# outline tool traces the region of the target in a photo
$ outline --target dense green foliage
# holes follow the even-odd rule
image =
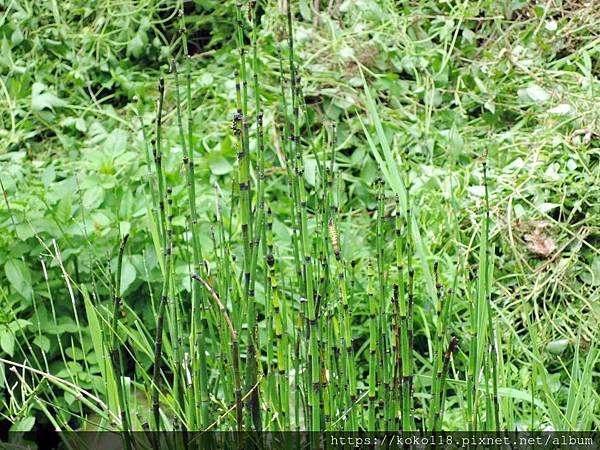
[[[0,209],[0,386],[6,394],[0,409],[3,423],[18,431],[46,425],[61,429],[120,428],[263,429],[592,429],[600,427],[598,324],[600,317],[600,159],[599,123],[600,20],[592,5],[571,0],[537,4],[514,1],[393,1],[293,2],[288,22],[286,3],[237,4],[226,1],[0,1],[0,178],[4,197]]]

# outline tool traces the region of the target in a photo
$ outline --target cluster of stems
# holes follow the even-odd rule
[[[373,227],[365,237],[376,251],[368,258],[353,258],[351,241],[343,232],[351,228],[350,215],[338,206],[345,186],[336,161],[337,127],[311,123],[294,48],[294,11],[287,3],[284,21],[288,40],[279,50],[280,109],[269,113],[278,142],[267,141],[261,82],[263,64],[259,55],[258,3],[236,5],[235,34],[239,56],[235,87],[236,108],[231,128],[237,150],[237,171],[229,197],[215,184],[215,209],[199,205],[195,161],[199,157],[194,130],[194,84],[191,59],[187,53],[187,34],[182,20],[185,77],[181,77],[176,59],[171,63],[173,94],[167,95],[165,80],[160,78],[155,129],[148,146],[150,222],[163,280],[156,321],[152,375],[144,379],[152,393],[152,429],[317,430],[437,430],[443,428],[447,378],[461,376],[454,364],[461,340],[449,332],[453,300],[459,287],[459,271],[455,270],[452,288],[444,290],[440,264],[434,264],[435,281],[426,279],[428,273],[415,270],[417,212],[407,182],[402,195],[390,196],[385,180],[379,178],[372,189],[376,205],[372,215]],[[498,425],[497,380],[489,287],[491,273],[488,240],[488,212],[480,238],[480,280],[472,302],[469,352],[460,359],[467,383],[466,410],[473,431],[488,416]],[[173,100],[182,155],[164,155],[162,129],[166,99]],[[415,313],[431,308],[434,312],[429,358],[415,358],[415,333],[423,333]],[[174,193],[168,181],[166,161],[177,160],[185,176],[185,189]],[[176,260],[186,260],[191,282],[189,293],[177,288]],[[286,199],[273,196],[272,167],[280,162],[285,170],[278,177],[279,191],[287,185]],[[210,225],[211,247],[201,245],[202,222]],[[287,241],[274,227],[279,217],[291,232]],[[185,215],[186,227],[176,232],[173,215]],[[317,174],[308,178],[306,161],[314,160]],[[425,385],[419,377],[428,368],[431,382]],[[114,331],[118,328],[116,321],[119,299],[115,294]],[[434,298],[428,298],[426,286],[436,285]],[[416,387],[430,395],[415,397]],[[487,401],[485,411],[478,407],[481,400]],[[481,385],[479,373],[483,370],[485,383]],[[277,157],[269,150],[282,149]]]

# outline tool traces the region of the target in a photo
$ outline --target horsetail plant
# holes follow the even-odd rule
[[[186,59],[186,84],[187,122],[188,131],[187,142],[184,136],[184,130],[180,103],[179,82],[176,61],[171,62],[175,78],[176,105],[179,136],[184,152],[183,162],[186,173],[186,180],[189,214],[189,226],[191,233],[192,259],[191,264],[194,271],[200,272],[203,266],[202,262],[203,258],[198,233],[198,215],[196,207],[196,199],[193,136],[193,131],[190,57],[188,53],[187,34],[186,28],[182,26],[182,36]],[[206,426],[208,422],[208,394],[206,381],[208,376],[206,360],[205,341],[205,333],[202,325],[204,310],[201,291],[192,285],[192,306],[191,311],[192,321],[190,333],[190,349],[197,349],[198,357],[193,359],[193,378],[192,383],[198,396],[194,402],[199,408],[195,406],[195,413],[200,426]]]
[[[128,399],[128,387],[125,378],[123,366],[123,356],[121,346],[116,342],[119,334],[118,327],[118,321],[120,316],[124,315],[123,300],[121,296],[121,285],[122,263],[126,244],[130,235],[125,234],[122,239],[119,248],[115,281],[114,286],[112,320],[111,334],[109,348],[114,376],[118,386],[116,390],[119,404],[121,421],[124,432],[123,436],[127,450],[132,450],[131,438],[128,431],[133,429],[130,419],[130,415]]]
[[[467,250],[459,257],[476,259],[475,269],[439,258],[424,242],[419,186],[414,187],[416,165],[398,148],[400,140],[390,140],[362,67],[365,105],[369,120],[360,116],[358,122],[383,177],[372,186],[363,185],[366,201],[351,201],[346,170],[348,143],[356,137],[348,124],[323,124],[303,93],[310,91],[301,77],[303,69],[294,40],[295,13],[289,0],[280,24],[286,35],[275,62],[260,58],[260,17],[263,5],[254,1],[235,4],[234,37],[238,53],[235,75],[234,114],[230,132],[237,157],[233,178],[224,179],[214,173],[206,190],[200,181],[205,155],[199,153],[197,89],[194,61],[188,50],[190,37],[181,18],[182,61],[172,59],[170,73],[159,79],[154,131],[144,128],[141,100],[137,112],[145,147],[148,174],[147,215],[155,250],[155,268],[149,267],[151,249],[144,249],[145,285],[152,324],[124,301],[121,281],[128,235],[121,237],[114,280],[110,274],[108,307],[98,300],[100,289],[80,288],[96,353],[111,356],[100,362],[105,384],[68,414],[84,418],[87,408],[102,416],[101,425],[113,422],[123,429],[272,431],[443,430],[451,408],[456,416],[464,395],[465,414],[462,424],[470,430],[499,429],[507,422],[503,400],[503,355],[499,352],[491,285],[494,271],[487,161],[483,163],[484,198],[479,231],[472,237],[478,256]],[[281,89],[269,89],[268,64],[275,66]],[[470,321],[466,324],[454,322],[457,304],[466,308]],[[75,340],[57,343],[64,360],[75,346]],[[77,392],[78,375],[68,371],[70,391]],[[273,92],[280,97],[272,111],[268,101]],[[338,142],[338,132],[351,135],[347,142]],[[167,151],[175,141],[182,152]],[[106,408],[95,399],[105,394]],[[136,370],[129,370],[124,361],[133,361]],[[173,133],[164,132],[173,121]],[[447,400],[454,390],[457,399]]]
[[[163,284],[158,310],[156,326],[156,335],[154,349],[154,362],[152,380],[152,405],[155,430],[160,432],[161,426],[159,396],[159,391],[160,375],[162,363],[163,335],[164,317],[170,291],[172,251],[172,227],[171,208],[172,200],[171,195],[172,189],[168,188],[166,194],[166,205],[165,212],[167,216],[166,232],[165,236],[166,238],[164,250],[164,262],[165,268]]]
[[[219,298],[212,287],[203,279],[198,274],[194,273],[192,275],[192,279],[201,283],[210,294],[217,305],[226,323],[231,336],[231,348],[233,369],[235,388],[236,417],[237,431],[241,431],[243,428],[243,419],[242,390],[240,371],[238,334],[233,325],[226,308]]]

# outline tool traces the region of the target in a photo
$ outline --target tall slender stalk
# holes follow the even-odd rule
[[[192,261],[192,270],[201,274],[203,267],[202,262],[203,258],[201,245],[199,241],[198,224],[198,215],[196,205],[196,188],[193,137],[193,112],[191,88],[191,65],[187,41],[187,31],[182,25],[182,37],[185,56],[187,119],[187,142],[184,132],[177,65],[174,60],[172,64],[175,80],[176,106],[179,136],[183,151],[183,163],[186,173],[186,180],[189,214],[189,225],[191,233]],[[203,300],[202,291],[192,285],[192,301],[190,339],[190,347],[197,349],[198,357],[193,359],[193,383],[196,389],[194,391],[198,397],[195,403],[200,406],[196,410],[201,428],[209,424],[208,399],[208,375],[206,357],[205,331],[203,327]]]
[[[162,146],[162,119],[165,90],[164,78],[162,76],[159,80],[159,97],[157,103],[157,113],[155,125],[155,139],[151,142],[153,150],[158,189],[159,213],[159,233],[162,245],[165,246],[166,242],[166,225],[165,202],[165,181],[162,163],[163,159]]]
[[[300,149],[300,132],[298,91],[297,78],[294,57],[293,25],[291,4],[288,0],[287,6],[288,40],[289,60],[291,87],[293,123],[290,138],[295,167],[295,176],[299,203],[300,259],[303,263],[304,285],[304,290],[307,302],[307,314],[309,347],[308,351],[310,370],[310,386],[309,401],[311,413],[311,420],[310,429],[316,431],[320,429],[321,425],[320,396],[320,381],[321,377],[319,365],[318,334],[314,285],[313,263],[311,253],[311,245],[308,233],[307,197],[304,182],[304,171]]]
[[[337,280],[338,294],[340,305],[338,309],[338,320],[341,328],[340,332],[341,338],[341,356],[345,385],[343,390],[345,399],[343,406],[350,411],[349,424],[349,428],[354,429],[358,428],[358,422],[356,410],[352,406],[357,399],[357,389],[354,359],[354,353],[351,324],[351,311],[349,302],[346,269],[344,261],[341,254],[341,243],[333,213],[329,219],[328,226],[331,241],[336,262],[336,272],[335,279]]]
[[[248,420],[252,422],[255,429],[260,430],[261,424],[259,402],[259,388],[255,387],[257,380],[257,369],[256,346],[257,333],[256,326],[256,307],[253,294],[251,290],[253,225],[251,212],[250,157],[249,151],[248,96],[247,92],[248,80],[244,31],[244,16],[242,10],[242,4],[238,3],[236,9],[236,28],[237,44],[240,58],[239,71],[239,76],[236,86],[237,103],[236,124],[236,133],[239,137],[238,168],[238,179],[240,195],[240,213],[244,256],[243,269],[243,296],[246,307],[247,331],[246,381],[245,388],[251,394],[247,404],[247,409],[249,413]]]
[[[414,426],[412,396],[413,370],[413,303],[414,269],[412,265],[411,226],[412,225],[410,203],[407,207],[406,228],[406,232],[403,251],[406,256],[407,266],[407,284],[406,291],[400,291],[399,306],[399,311],[401,323],[402,380],[401,398],[402,404],[401,418],[403,431],[414,431]]]
[[[367,270],[368,282],[368,287],[367,291],[369,307],[369,378],[368,376],[369,396],[368,430],[376,430],[376,409],[377,387],[377,360],[378,338],[377,316],[378,312],[377,301],[374,291],[374,272],[371,262],[369,261]]]
[[[197,273],[192,273],[192,279],[201,283],[209,293],[216,303],[229,330],[231,337],[232,367],[234,375],[235,390],[236,416],[237,430],[242,432],[243,426],[243,412],[242,393],[239,356],[239,345],[238,334],[233,325],[226,308],[210,284],[200,277]]]
[[[379,398],[377,414],[379,415],[380,411],[384,411],[383,417],[379,417],[380,422],[378,429],[382,430],[389,428],[389,411],[383,408],[389,404],[390,380],[390,367],[389,363],[391,354],[389,341],[390,335],[387,325],[388,321],[387,310],[387,295],[386,276],[384,269],[386,264],[385,260],[384,243],[385,209],[385,201],[383,179],[377,179],[377,211],[375,235],[376,243],[378,292],[377,299],[377,306],[378,310],[377,321],[379,340],[377,348],[380,371],[380,379],[378,385],[378,396]]]
[[[392,361],[393,366],[392,373],[392,385],[391,383],[392,392],[397,394],[392,397],[392,403],[391,412],[394,416],[394,424],[390,423],[390,427],[394,430],[398,430],[400,422],[398,415],[398,411],[400,411],[401,399],[401,377],[402,372],[401,361],[402,355],[400,350],[402,345],[401,341],[400,324],[399,299],[399,285],[394,283],[393,288],[392,302],[393,308],[393,319],[392,326],[393,330],[392,337],[392,354],[394,357]]]
[[[127,385],[124,379],[122,350],[117,341],[119,333],[118,328],[118,322],[119,318],[123,313],[123,301],[120,293],[121,285],[122,262],[125,248],[129,235],[125,234],[120,243],[117,261],[117,268],[114,286],[113,303],[112,330],[109,344],[112,365],[117,386],[117,395],[119,403],[121,421],[123,428],[123,436],[127,450],[132,449],[131,437],[129,433],[132,430],[129,407],[129,396],[127,390]]]
[[[402,218],[402,212],[399,198],[397,195],[395,209],[395,227],[394,231],[395,259],[397,275],[396,283],[394,285],[394,303],[396,307],[395,316],[396,351],[395,376],[395,387],[398,394],[398,401],[401,407],[401,414],[397,424],[404,426],[404,417],[410,413],[410,408],[408,402],[405,402],[404,387],[404,376],[403,361],[408,362],[408,342],[407,325],[406,323],[407,317],[406,292],[404,270],[407,234],[403,235]],[[406,224],[406,217],[404,221]]]
[[[482,269],[485,271],[485,293],[487,312],[487,324],[489,331],[489,341],[490,375],[492,379],[492,392],[493,415],[494,421],[490,429],[493,430],[500,430],[500,425],[498,391],[498,351],[496,347],[496,337],[492,317],[493,312],[492,309],[490,292],[493,269],[493,263],[490,255],[494,253],[493,248],[489,248],[487,244],[489,240],[490,207],[489,204],[489,192],[487,170],[487,151],[484,156],[483,165],[483,173],[485,192],[485,226],[486,256],[485,264]]]
[[[441,429],[444,409],[445,398],[445,388],[446,380],[453,354],[458,350],[458,346],[460,341],[458,337],[452,336],[447,349],[443,356],[443,365],[439,377],[441,396],[439,409],[435,413],[435,418],[432,429],[434,431]]]
[[[439,413],[440,404],[441,402],[442,372],[443,356],[441,348],[443,344],[443,321],[442,312],[444,300],[444,294],[439,278],[439,266],[437,262],[434,265],[434,274],[436,282],[436,288],[438,292],[437,300],[435,304],[436,314],[435,330],[436,334],[435,339],[434,352],[432,362],[432,398],[430,408],[429,427],[435,431],[436,418]]]
[[[156,331],[154,351],[154,362],[152,380],[152,387],[153,391],[152,398],[152,403],[155,431],[160,431],[161,427],[160,415],[159,392],[159,388],[162,357],[164,315],[170,291],[171,271],[172,249],[172,218],[170,214],[170,208],[172,201],[171,196],[172,190],[169,186],[166,193],[166,206],[167,219],[166,236],[166,244],[164,250],[165,272],[157,316]]]

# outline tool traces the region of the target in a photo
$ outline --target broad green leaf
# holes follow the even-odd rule
[[[546,346],[545,350],[550,353],[555,355],[559,355],[568,347],[570,343],[570,339],[559,339],[561,340],[557,340],[549,342]]]
[[[304,176],[308,184],[312,186],[316,185],[317,167],[317,163],[315,159],[309,158],[304,158]]]
[[[231,156],[235,155],[235,148],[230,137],[229,136],[225,136],[221,141],[219,148],[219,152],[224,155]]]
[[[101,211],[91,213],[91,221],[94,227],[99,231],[106,229],[111,227],[111,221],[109,217]]]
[[[130,233],[131,227],[131,223],[127,221],[123,221],[119,223],[119,233],[122,237],[123,236]]]
[[[44,184],[46,187],[50,187],[52,183],[55,179],[56,177],[56,171],[54,166],[52,165],[51,165],[47,167],[46,168],[42,174],[41,179]]]
[[[15,290],[25,298],[29,300],[32,299],[33,292],[31,275],[29,269],[22,261],[15,259],[10,259],[5,264],[5,273],[9,282]]]
[[[81,360],[85,359],[86,356],[80,347],[69,347],[65,349],[65,353],[68,357],[74,360]]]
[[[80,373],[84,370],[80,363],[73,361],[67,361],[64,365],[63,369],[59,370],[55,375],[56,377],[61,378],[69,378],[76,374]]]
[[[55,107],[65,106],[68,103],[49,92],[47,86],[41,83],[35,82],[32,87],[31,103],[31,107],[33,111],[41,111],[45,109],[49,109],[54,110]]]
[[[61,199],[58,205],[56,212],[56,218],[60,223],[64,224],[69,223],[72,217],[72,197],[69,193]]]
[[[75,321],[71,317],[67,316],[62,316],[57,319],[57,323],[51,323],[46,326],[44,330],[47,334],[51,334],[58,335],[65,333],[76,333],[79,329]]]
[[[15,333],[22,329],[24,329],[32,325],[32,324],[29,320],[21,319],[17,319],[7,325],[9,329],[10,330]]]
[[[21,223],[16,225],[15,230],[18,238],[22,241],[24,241],[34,236],[36,232],[36,231],[32,226],[30,223]]]
[[[360,173],[360,179],[366,186],[370,186],[374,182],[377,177],[379,172],[378,168],[373,159],[366,155],[364,165]]]
[[[521,100],[526,102],[543,103],[550,99],[550,94],[538,85],[536,84],[531,84],[527,87],[518,90],[518,95]]]
[[[550,109],[547,111],[551,114],[560,115],[566,115],[573,111],[571,105],[563,103],[558,105],[557,106]]]
[[[103,145],[104,150],[109,154],[113,156],[117,156],[126,151],[127,147],[129,134],[123,129],[117,128],[110,133],[107,137]]]
[[[214,81],[214,78],[212,74],[208,72],[204,72],[199,78],[199,83],[201,87],[208,87],[212,85]]]
[[[121,276],[120,285],[120,295],[123,295],[129,286],[135,281],[136,277],[136,271],[135,267],[127,256],[123,257]]]
[[[299,3],[299,7],[300,13],[303,19],[306,21],[310,22],[312,19],[312,14],[310,2],[309,0],[300,0]]]
[[[14,47],[18,46],[24,40],[24,36],[20,28],[18,26],[13,32],[11,35],[11,40],[13,48]]]
[[[538,207],[539,211],[543,213],[546,213],[562,205],[556,203],[544,202],[545,203],[541,203]]]
[[[48,352],[50,348],[50,342],[49,338],[43,335],[39,335],[34,338],[33,343],[45,352]]]
[[[223,175],[228,173],[233,170],[232,164],[218,152],[210,152],[207,156],[208,163],[212,173],[216,175]]]
[[[146,46],[148,40],[147,36],[145,32],[140,29],[129,42],[127,46],[127,56],[133,56],[134,58],[138,58],[144,54],[144,50]]]
[[[104,190],[99,186],[94,186],[89,189],[84,193],[83,198],[83,206],[87,209],[94,209],[100,206],[104,200],[105,194]]]
[[[15,338],[13,333],[4,326],[0,333],[0,348],[6,353],[11,356],[14,356],[14,352]]]
[[[450,152],[454,158],[458,158],[462,154],[464,150],[464,141],[460,133],[455,124],[453,124],[447,135],[449,147]]]
[[[35,423],[35,417],[33,416],[28,416],[24,418],[20,420],[19,420],[12,425],[10,429],[11,432],[28,432],[32,430]]]
[[[593,286],[600,286],[600,256],[595,256],[591,263],[589,267],[589,271],[585,271],[581,273],[580,278],[581,276],[582,281]]]
[[[124,219],[131,217],[136,206],[136,202],[134,198],[132,190],[127,190],[123,195],[120,202],[119,209],[119,216]]]

